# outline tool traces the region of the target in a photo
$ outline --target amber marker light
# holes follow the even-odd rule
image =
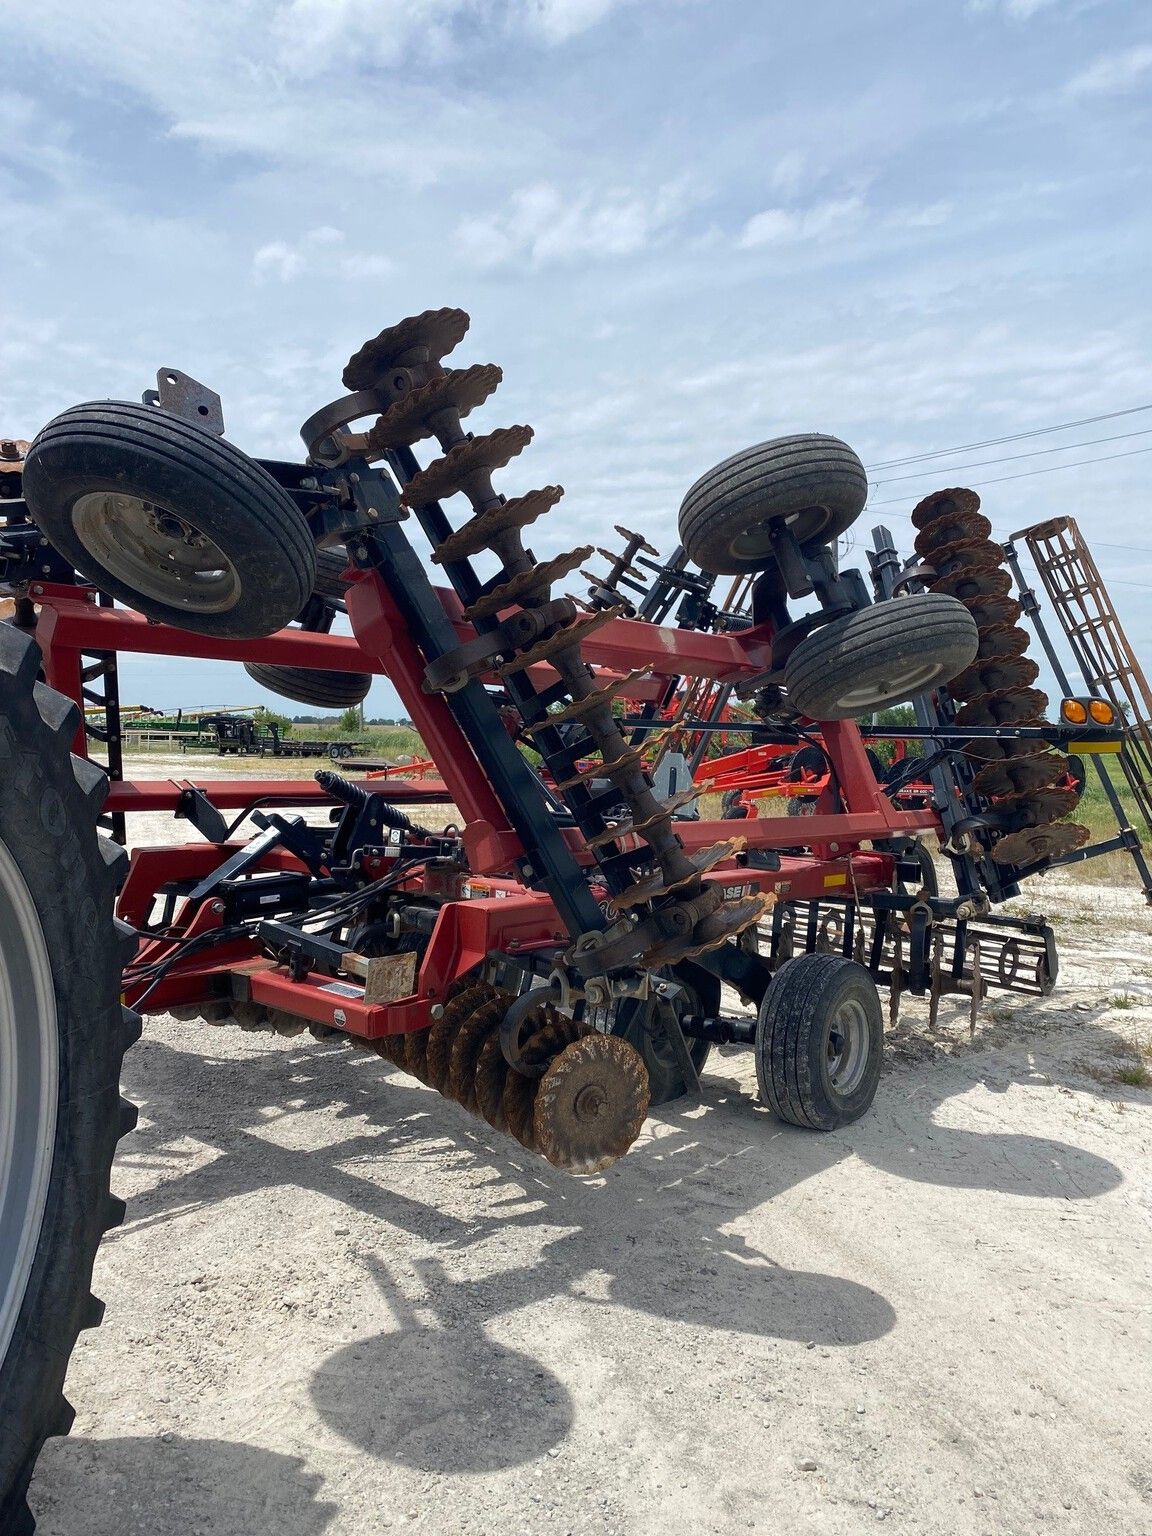
[[[1089,714],[1094,722],[1101,725],[1112,725],[1115,719],[1115,711],[1113,707],[1108,701],[1100,699],[1093,699],[1088,706]]]
[[[1077,699],[1066,698],[1061,703],[1061,713],[1064,719],[1071,724],[1078,725],[1086,724],[1088,720],[1088,710],[1084,703]]]

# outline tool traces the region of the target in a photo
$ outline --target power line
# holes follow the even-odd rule
[[[973,488],[1039,475],[1047,474],[1084,466],[1152,452],[1152,446],[1116,454],[1039,469],[1035,469],[1007,476],[996,477],[980,482],[975,482]],[[892,498],[869,504],[876,507],[894,504],[906,498]]]
[[[986,440],[969,443],[881,462],[865,467],[870,470],[881,470],[941,457],[952,453],[972,451],[1041,435],[1045,435],[1138,413],[1152,409],[1151,403],[1073,421],[1030,430]]]
[[[1151,434],[1152,427],[1133,432],[1086,440],[1043,450],[1032,450],[1026,453],[1000,457],[983,461],[971,461],[964,464],[920,470],[910,474],[874,482],[875,487],[930,476],[938,476],[942,478],[957,472],[973,468],[1018,461],[1032,457],[1052,454],[1098,444],[1105,444]]]

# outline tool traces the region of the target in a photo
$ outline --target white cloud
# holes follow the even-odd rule
[[[1063,3],[1063,0],[970,0],[970,9],[978,13],[996,11],[1018,20],[1027,20],[1042,11],[1050,8],[1054,5]]]
[[[649,194],[624,189],[590,192],[565,197],[554,185],[542,183],[515,192],[502,212],[466,220],[459,226],[458,237],[466,253],[481,267],[491,268],[522,260],[535,268],[554,262],[569,262],[588,257],[601,258],[630,255],[644,249],[665,235],[686,209],[689,200],[683,182],[670,183]]]
[[[252,257],[253,275],[259,283],[275,277],[283,284],[292,281],[309,272],[337,275],[350,280],[381,277],[394,272],[394,263],[387,257],[375,253],[341,250],[345,239],[344,231],[328,225],[309,230],[295,245],[280,239],[260,245]]]
[[[862,216],[864,205],[862,197],[854,195],[810,205],[801,209],[778,207],[765,210],[755,215],[747,221],[737,241],[739,249],[751,249],[765,246],[795,244],[820,236],[838,233],[856,225]]]
[[[1066,86],[1066,93],[1073,96],[1108,95],[1122,94],[1137,87],[1145,75],[1152,71],[1152,45],[1139,45],[1131,48],[1099,56],[1083,71],[1072,78]]]

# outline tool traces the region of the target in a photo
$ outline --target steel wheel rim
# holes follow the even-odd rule
[[[56,1005],[49,954],[32,896],[9,849],[0,841],[0,1363],[5,1358],[15,1330],[36,1255],[49,1190],[56,1125],[59,1065]]]
[[[94,491],[80,496],[70,509],[74,531],[86,550],[113,576],[136,593],[170,605],[200,613],[220,613],[232,609],[240,599],[241,585],[235,566],[214,541],[188,520],[157,503],[115,491]]]
[[[842,1003],[832,1017],[825,1042],[826,1065],[830,1083],[839,1096],[848,1097],[858,1088],[864,1076],[870,1052],[870,1041],[867,1016],[861,1003],[850,999]]]
[[[837,707],[845,709],[865,709],[879,706],[891,698],[903,696],[912,697],[924,691],[936,681],[941,671],[940,662],[928,662],[911,669],[892,681],[882,681],[848,692],[841,696]]]
[[[729,547],[730,555],[743,560],[756,560],[772,556],[775,552],[772,540],[772,525],[779,520],[790,527],[799,542],[805,543],[820,533],[830,522],[831,514],[827,508],[813,504],[782,515],[778,514],[754,524],[733,538]]]

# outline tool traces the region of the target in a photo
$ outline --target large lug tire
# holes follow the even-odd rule
[[[859,517],[867,497],[867,475],[856,453],[839,439],[822,434],[801,434],[768,441],[734,455],[705,474],[687,492],[679,513],[679,537],[689,557],[706,572],[723,575],[762,571],[776,563],[768,531],[771,519],[782,518],[801,544],[831,543]]]
[[[76,406],[52,420],[34,440],[24,468],[23,491],[33,518],[56,549],[98,587],[152,619],[192,631],[230,638],[256,638],[283,628],[301,611],[313,590],[316,572],[315,547],[307,523],[288,495],[257,462],[234,446],[163,410],[127,402],[107,401]]]
[[[757,1077],[761,1099],[777,1118],[797,1126],[828,1131],[855,1121],[868,1111],[875,1097],[883,1056],[883,1020],[879,995],[871,974],[857,962],[835,955],[811,953],[791,959],[777,972],[764,995],[758,1018],[755,1047]]]
[[[45,1437],[68,1432],[73,1412],[62,1394],[67,1362],[81,1329],[99,1323],[103,1306],[90,1292],[94,1257],[102,1234],[122,1221],[124,1206],[109,1193],[109,1174],[116,1143],[135,1123],[135,1109],[118,1095],[122,1053],[139,1036],[139,1018],[119,1005],[121,971],[136,946],[132,933],[113,918],[114,894],[128,862],[123,850],[97,835],[95,823],[108,783],[98,767],[69,755],[79,716],[71,703],[35,681],[41,655],[33,642],[10,626],[0,626],[0,1531],[15,1536],[33,1529],[24,1494]]]
[[[297,702],[323,708],[346,709],[360,704],[368,694],[373,680],[372,675],[292,667],[269,664],[244,663],[245,671],[258,684],[281,697]]]
[[[785,682],[791,707],[815,721],[861,717],[890,704],[906,702],[956,676],[973,661],[980,640],[977,626],[964,604],[946,594],[928,593],[878,603],[826,624],[799,644],[785,663]]]

